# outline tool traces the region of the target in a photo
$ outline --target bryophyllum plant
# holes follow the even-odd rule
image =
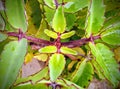
[[[109,0],[2,0],[0,3],[1,7],[0,8],[0,89],[34,89],[83,89],[88,87],[91,81],[95,78],[108,81],[112,88],[117,88],[119,83],[120,77],[119,64],[118,64],[120,56],[119,50],[120,42],[120,17],[119,19],[120,13],[120,2],[116,0],[115,1]],[[39,59],[37,60],[45,63],[44,67],[39,71],[31,75],[23,78],[21,72],[23,72],[22,65],[30,64],[30,60]]]

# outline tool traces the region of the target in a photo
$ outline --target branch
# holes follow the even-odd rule
[[[71,48],[74,47],[78,47],[83,45],[89,42],[93,42],[95,40],[100,38],[100,35],[94,36],[90,35],[92,36],[89,38],[83,38],[79,40],[76,40],[68,42],[64,42],[63,41],[62,46],[66,46]]]
[[[7,34],[10,36],[18,37],[19,41],[21,38],[25,38],[30,41],[30,45],[35,47],[36,45],[36,49],[46,46],[51,45],[55,45],[55,41],[53,42],[52,42],[45,40],[37,38],[31,37],[33,36],[28,36],[24,33],[20,31],[18,32],[20,33],[14,32],[8,32]],[[94,40],[95,40],[100,38],[100,35],[94,36],[90,35],[92,36],[89,38],[83,38],[81,39],[68,42],[61,42],[61,46],[65,46],[70,48],[74,47],[78,47],[83,45],[89,42],[93,42],[94,44]]]
[[[28,36],[24,33],[20,31],[18,32],[20,33],[14,32],[8,32],[6,33],[10,36],[18,37],[18,41],[19,40],[23,38],[25,38],[35,44],[39,45],[39,43],[41,47],[41,45],[44,46],[51,45],[52,43],[52,42],[45,40],[37,38],[31,37],[33,36]]]

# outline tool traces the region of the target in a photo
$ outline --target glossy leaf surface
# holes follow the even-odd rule
[[[110,51],[110,49],[108,47],[101,43],[99,43],[95,45],[91,43],[89,43],[90,49],[91,47],[92,54],[96,57],[96,61],[101,68],[101,71],[102,69],[104,76],[115,86],[113,87],[117,86],[118,82],[119,84],[120,77],[120,73],[118,69],[118,65],[116,61],[113,56],[115,55]]]
[[[87,87],[90,82],[90,79],[91,81],[94,73],[93,71],[93,67],[89,61],[88,63],[85,59],[83,62],[78,64],[76,68],[76,69],[71,77],[73,78],[71,80],[75,83],[82,87]]]
[[[75,31],[69,31],[71,32],[64,33],[61,35],[61,39],[65,39],[70,37],[74,35],[75,33]]]
[[[35,54],[34,58],[40,61],[44,61],[43,62],[47,61],[48,57],[48,55],[46,54]]]
[[[112,17],[105,22],[103,28],[104,30],[113,29],[119,29],[120,27],[120,20],[119,16],[114,16],[116,17]]]
[[[14,41],[9,43],[5,46],[4,50],[1,55],[0,66],[0,89],[7,89],[11,86],[13,82],[15,82],[17,76],[22,65],[24,61],[24,57],[26,53],[27,44],[27,40],[26,39],[22,39],[18,42],[19,41]]]
[[[62,53],[67,54],[77,55],[77,51],[74,50],[70,48],[66,47],[61,47],[60,50]]]
[[[40,53],[53,53],[57,52],[57,50],[56,46],[47,46],[45,47],[44,47],[40,49],[39,50]]]
[[[24,8],[24,4],[23,0],[6,0],[5,3],[5,5],[7,9],[6,10],[6,14],[8,18],[8,22],[14,27],[18,29],[20,29],[18,28],[22,29],[23,32],[26,32],[27,28],[27,25],[25,15]]]
[[[65,62],[66,64],[64,55],[55,53],[56,54],[54,54],[50,57],[49,64],[50,78],[50,80],[54,82],[54,80],[55,82],[58,77],[59,77],[63,70],[65,66]]]
[[[68,12],[73,13],[78,11],[82,9],[83,8],[87,7],[88,6],[89,0],[66,0],[67,3],[64,5],[65,12]]]
[[[58,36],[57,33],[47,29],[44,30],[45,34],[46,34],[50,37],[55,38],[53,39],[57,39]]]
[[[55,31],[61,33],[63,33],[65,31],[66,25],[66,21],[64,15],[63,8],[64,7],[60,6],[56,9],[56,11],[53,18],[52,26],[54,30]]]
[[[101,37],[103,41],[109,44],[114,45],[120,45],[120,30],[119,29],[117,30],[108,30],[102,34],[102,37]]]
[[[88,18],[86,23],[87,29],[86,27],[87,37],[90,37],[91,33],[97,33],[99,31],[103,24],[104,20],[104,12],[105,8],[103,4],[103,0],[91,0],[89,7]]]

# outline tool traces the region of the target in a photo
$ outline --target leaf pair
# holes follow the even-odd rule
[[[61,51],[59,52],[66,54],[77,55],[77,51],[74,50],[70,48],[66,47],[62,47],[59,49],[56,48],[58,47],[54,46],[47,46],[38,50],[40,51],[38,52],[43,53],[56,53],[58,49],[59,50]]]
[[[65,66],[66,60],[65,62],[65,58],[63,54],[57,53],[57,47],[55,46],[47,46],[38,50],[40,51],[38,52],[43,53],[55,53],[51,55],[53,56],[50,57],[49,64],[50,78],[50,80],[54,82],[54,80],[55,82],[58,77],[59,77],[63,70]],[[77,55],[77,52],[74,50],[67,47],[61,47],[60,49],[61,53],[68,54]]]
[[[57,39],[58,38],[58,34],[55,32],[51,31],[47,29],[44,30],[45,34],[46,34],[50,37],[54,39]],[[62,39],[65,39],[70,37],[75,34],[75,31],[69,31],[71,32],[64,33],[60,35],[61,40]]]

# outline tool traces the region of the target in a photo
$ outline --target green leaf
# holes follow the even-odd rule
[[[111,17],[111,19],[108,19],[104,24],[103,28],[104,30],[113,29],[120,28],[120,16],[115,16],[117,17]]]
[[[77,67],[75,68],[78,69],[73,72],[73,75],[71,75],[72,79],[71,78],[72,82],[73,82],[82,87],[87,87],[89,85],[90,81],[90,79],[91,81],[94,73],[93,67],[89,61],[88,63],[85,59],[82,63],[78,63]]]
[[[4,46],[10,41],[6,39],[7,40],[5,40],[1,42],[0,43],[0,56],[4,48]],[[0,57],[0,59],[1,59],[1,58]]]
[[[95,60],[94,58],[91,62],[94,67],[97,71],[94,72],[99,76],[100,79],[105,79],[105,77],[102,70],[100,65],[95,61]]]
[[[49,8],[46,6],[44,6],[46,19],[49,25],[52,26],[52,20],[54,16],[55,10],[53,10]]]
[[[65,62],[66,64],[64,55],[60,54],[56,54],[58,53],[54,54],[50,57],[49,64],[50,78],[50,80],[54,82],[54,80],[55,82],[58,77],[59,77],[63,70],[65,66]]]
[[[50,37],[45,34],[44,32],[47,27],[47,22],[43,19],[42,19],[40,27],[35,35],[38,39],[39,38],[46,40],[50,40]]]
[[[71,13],[65,13],[66,23],[67,23],[66,30],[69,31],[73,28],[74,25],[77,18],[76,18],[75,14]]]
[[[78,27],[80,30],[82,29],[83,30],[85,31],[84,29],[85,29],[85,20],[86,20],[86,13],[85,12],[86,12],[86,10],[84,10],[83,12],[82,11],[80,12],[81,15],[79,15],[79,17],[76,22],[78,24]],[[81,31],[78,32],[81,33]],[[81,13],[82,13],[82,14]]]
[[[49,87],[48,87],[46,83],[40,83],[32,84],[29,82],[25,82],[27,83],[23,83],[17,86],[11,88],[14,89],[53,89]]]
[[[61,47],[60,50],[62,53],[67,54],[77,55],[78,54],[77,51],[74,50],[70,48],[66,47]]]
[[[32,84],[30,82],[26,82],[18,85],[19,85],[12,87],[12,89],[52,89],[52,86],[51,86],[53,83],[51,81],[43,79],[34,84]],[[67,79],[61,78],[56,80],[55,84],[57,84],[60,85],[60,89],[85,89],[81,87],[70,81],[66,80]],[[57,89],[59,88],[57,85]],[[51,85],[50,85],[51,84]]]
[[[109,44],[114,45],[120,45],[120,30],[109,30],[105,31],[104,33],[102,33],[101,37],[103,41]]]
[[[38,0],[39,3],[43,4],[44,1]]]
[[[57,50],[56,46],[47,46],[45,47],[44,47],[40,49],[39,50],[40,53],[53,53],[57,52]]]
[[[0,33],[0,42],[5,41],[3,40],[7,39],[7,35],[5,34]]]
[[[20,29],[18,28],[22,29],[23,32],[26,32],[27,28],[27,25],[25,15],[24,8],[24,4],[23,0],[6,0],[5,3],[5,5],[7,9],[6,8],[6,13],[8,20],[9,23],[14,27],[18,29]]]
[[[105,10],[105,17],[108,19],[110,19],[110,17],[119,16],[120,9],[117,9],[118,5],[116,8],[109,11],[110,10],[106,11],[108,10]],[[111,7],[111,5],[109,6],[108,4],[108,7]],[[115,6],[115,5],[114,4],[114,6]]]
[[[46,34],[50,37],[55,38],[53,39],[57,39],[58,36],[57,33],[47,29],[45,29],[44,32]]]
[[[120,10],[116,7],[119,7],[120,3],[119,0],[104,0],[104,2],[106,6],[106,11],[109,11],[107,12],[112,11],[113,13],[115,12],[111,10]],[[112,13],[111,15],[115,16],[115,14],[113,15]]]
[[[25,8],[29,10],[27,11],[31,13],[30,15],[33,23],[37,29],[40,27],[40,23],[42,19],[42,13],[41,15],[42,11],[40,7],[40,5],[38,1],[39,0],[27,0],[27,4],[28,4],[30,8],[26,8],[28,7]],[[29,15],[29,14],[28,13],[28,15]]]
[[[86,22],[86,26],[87,26],[86,30],[87,34],[87,37],[91,37],[90,36],[93,32],[94,34],[99,32],[101,27],[102,27],[104,20],[104,16],[105,6],[103,4],[103,0],[92,0],[89,6],[88,18]]]
[[[65,12],[68,12],[73,13],[78,11],[82,9],[83,8],[87,7],[89,2],[89,0],[66,0],[67,2],[64,6]]]
[[[63,8],[64,7],[60,6],[56,9],[56,11],[53,18],[52,26],[54,30],[55,31],[61,33],[63,33],[65,31],[66,25],[66,21],[64,15]]]
[[[5,23],[0,13],[0,30],[4,30],[5,26]]]
[[[48,77],[48,67],[45,67],[45,68],[41,70],[37,73],[28,77],[22,78],[18,78],[15,83],[15,85],[17,85],[21,83],[21,82],[25,82],[30,81],[34,84],[39,80],[41,80],[47,77]]]
[[[62,88],[60,89],[85,89],[80,86],[74,83],[63,78],[59,78],[59,80],[58,78],[56,82],[58,82],[56,83],[62,85]]]
[[[75,33],[75,31],[71,31],[66,33],[61,34],[61,39],[65,39],[70,37],[74,35]]]
[[[24,57],[26,53],[27,47],[27,41],[26,39],[22,39],[18,42],[19,41],[14,41],[9,43],[5,46],[4,50],[1,55],[0,66],[0,89],[8,89],[15,81],[21,67],[24,61]]]
[[[89,43],[89,45],[91,49],[92,53],[96,58],[96,60],[95,60],[101,68],[102,71],[104,75],[114,86],[115,88],[118,84],[120,79],[120,73],[118,67],[119,69],[119,67],[115,59],[114,60],[114,55],[110,50],[108,47],[101,43],[99,43],[95,45],[91,43]]]
[[[4,20],[5,26],[4,30],[11,31],[15,31],[16,29],[12,27],[8,21],[8,19],[6,15],[5,11],[1,11],[0,13]],[[2,20],[1,22],[3,23]]]
[[[44,0],[45,4],[49,6],[51,8],[55,8],[55,5],[53,0]]]

